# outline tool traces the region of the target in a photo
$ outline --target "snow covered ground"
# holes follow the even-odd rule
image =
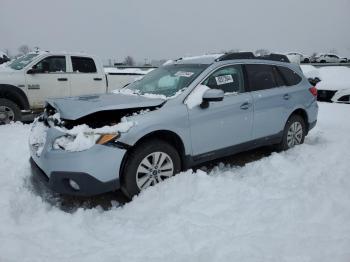
[[[38,195],[30,183],[29,155],[27,143],[30,126],[17,123],[0,127],[0,145],[1,149],[0,172],[0,261],[129,261],[267,261],[271,262],[350,261],[350,120],[350,105],[320,103],[319,124],[306,139],[304,144],[286,152],[275,153],[241,167],[220,165],[208,173],[188,171],[145,191],[131,202],[121,207],[116,206],[106,211],[99,207],[90,209],[79,208],[71,213],[65,212]]]

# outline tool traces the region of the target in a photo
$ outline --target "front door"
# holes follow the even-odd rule
[[[192,108],[188,108],[192,143],[192,155],[196,156],[204,154],[207,155],[214,154],[216,150],[229,150],[231,146],[239,145],[252,139],[252,129],[253,113],[252,98],[250,93],[245,92],[244,83],[244,79],[241,65],[230,65],[218,69],[203,81],[202,84],[214,89],[222,89],[225,93],[223,101],[215,102],[210,102],[209,107],[203,108],[196,106]]]
[[[30,74],[26,73],[26,81],[30,103],[35,108],[43,108],[46,98],[54,98],[68,96],[70,87],[69,76],[66,71],[67,67],[66,58],[65,56],[50,56],[45,58],[39,62],[33,67],[35,72]]]

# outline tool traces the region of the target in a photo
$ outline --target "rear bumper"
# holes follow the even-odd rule
[[[309,131],[316,126],[317,122],[317,120],[316,120],[313,122],[309,123],[308,130]]]

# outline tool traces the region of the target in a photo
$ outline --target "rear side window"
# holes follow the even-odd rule
[[[217,70],[213,73],[207,78],[206,78],[202,84],[208,86],[209,88],[216,89],[220,89],[224,91],[224,93],[239,93],[244,92],[244,78],[241,65],[231,65],[219,69]]]
[[[93,59],[92,58],[82,57],[78,57],[72,56],[71,59],[72,60],[73,72],[84,73],[96,73],[97,71],[95,63]]]
[[[281,74],[283,79],[286,84],[286,86],[291,86],[296,85],[300,83],[302,79],[297,73],[290,69],[286,67],[281,66],[277,66],[278,70]]]
[[[280,75],[277,71],[276,67],[272,65],[256,64],[247,64],[245,66],[247,73],[248,81],[250,90],[252,91],[256,91],[274,88],[276,87],[283,86],[284,82]]]

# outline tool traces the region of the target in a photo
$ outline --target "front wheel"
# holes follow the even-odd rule
[[[287,150],[295,146],[303,143],[305,138],[306,132],[306,127],[304,119],[301,116],[297,115],[292,115],[288,120],[285,126],[283,133],[283,137],[281,143],[276,148],[280,151]]]
[[[123,172],[122,183],[122,190],[125,195],[131,199],[135,195],[136,195],[141,191],[162,181],[180,172],[181,168],[181,162],[180,157],[175,148],[166,142],[161,140],[150,140],[139,145],[129,153]]]
[[[21,113],[20,109],[15,103],[10,100],[6,99],[0,99],[0,125],[7,124],[8,124],[13,121],[21,121]]]

